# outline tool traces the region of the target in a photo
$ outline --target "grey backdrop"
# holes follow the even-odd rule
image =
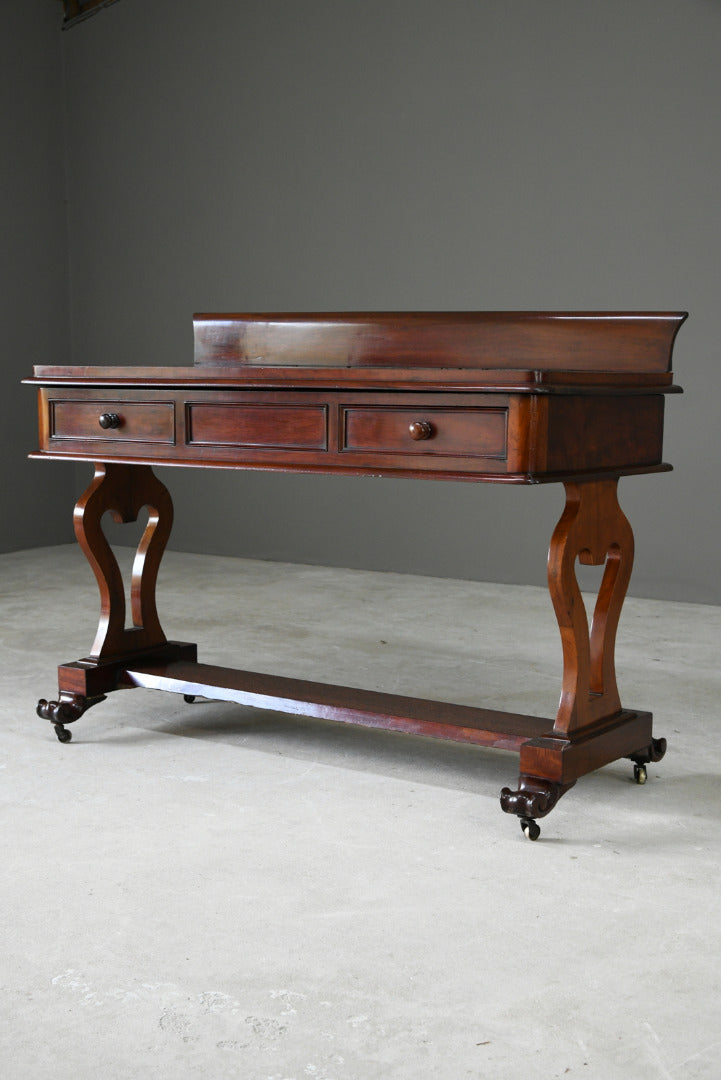
[[[60,4],[41,0],[20,4],[0,3],[0,82],[2,107],[0,161],[0,229],[2,349],[0,395],[0,552],[72,540],[72,500],[77,485],[70,468],[43,468],[27,461],[27,452],[36,446],[37,410],[31,390],[20,386],[20,380],[31,372],[32,363],[58,358],[59,362],[69,362],[70,350],[64,164],[64,129],[60,35]]]
[[[720,510],[717,437],[721,382],[717,351],[721,273],[721,4],[716,0],[432,0],[308,0],[294,5],[280,0],[122,0],[61,35],[57,0],[30,0],[8,16],[1,47],[12,68],[5,102],[16,137],[13,157],[3,163],[3,217],[8,226],[4,411],[10,418],[1,459],[4,486],[22,476],[17,509],[2,522],[4,548],[70,539],[70,489],[82,490],[90,471],[56,463],[21,466],[20,454],[35,442],[30,390],[16,387],[32,362],[191,364],[194,310],[489,309],[690,309],[677,342],[674,368],[687,393],[668,401],[666,451],[675,473],[622,480],[621,495],[637,535],[637,562],[631,591],[638,595],[721,603],[717,553]],[[177,503],[173,546],[193,550],[504,581],[543,583],[545,545],[563,504],[559,485],[532,489],[428,482],[162,470]]]

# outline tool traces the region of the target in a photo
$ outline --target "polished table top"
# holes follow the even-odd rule
[[[37,366],[30,381],[40,387],[40,457],[238,468],[408,476],[523,483],[662,470],[663,396],[676,390],[671,371],[672,345],[685,313],[402,312],[383,313],[196,315],[194,366]]]

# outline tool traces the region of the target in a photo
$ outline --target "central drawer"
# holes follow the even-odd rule
[[[320,404],[260,402],[218,403],[186,402],[186,440],[188,445],[233,447],[244,449],[327,450],[328,409],[326,405]]]

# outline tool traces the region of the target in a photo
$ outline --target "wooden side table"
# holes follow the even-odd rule
[[[622,475],[669,470],[662,458],[664,396],[678,391],[670,375],[673,342],[686,313],[404,313],[201,315],[195,318],[195,364],[191,367],[37,367],[28,382],[38,387],[40,450],[31,457],[96,462],[95,478],[75,508],[75,533],[97,578],[102,606],[98,631],[88,657],[60,666],[58,699],[39,701],[38,714],[51,721],[61,743],[71,740],[70,724],[116,689],[146,687],[447,739],[514,750],[521,756],[518,785],[501,791],[501,809],[519,817],[526,837],[537,839],[540,819],[581,776],[621,757],[632,759],[638,783],[646,781],[646,763],[662,758],[666,744],[652,735],[652,714],[622,707],[615,677],[615,637],[633,563],[633,532],[617,501],[617,482]],[[210,468],[266,469],[529,484],[563,482],[567,503],[549,544],[548,582],[563,644],[563,678],[556,719],[506,713],[200,664],[195,644],[167,641],[156,612],[156,580],[174,516],[170,494],[151,469],[155,464]],[[133,522],[145,506],[150,516],[133,565],[131,592],[132,626],[126,627],[125,588],[100,520],[108,510],[118,522]],[[575,572],[576,562],[605,566],[590,629]]]

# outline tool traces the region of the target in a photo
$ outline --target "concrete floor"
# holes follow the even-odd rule
[[[642,788],[633,784],[631,763],[616,763],[579,782],[544,822],[538,843],[525,841],[515,820],[499,811],[498,791],[517,777],[516,755],[277,715],[147,691],[115,694],[76,723],[73,742],[63,746],[34,711],[38,696],[55,696],[55,665],[85,655],[93,638],[98,605],[95,582],[79,550],[65,546],[0,557],[2,668],[2,949],[0,953],[0,1072],[11,1080],[241,1079],[246,1080],[499,1080],[709,1078],[721,1076],[720,978],[721,747],[719,732],[721,608],[628,600],[617,645],[624,703],[653,711],[670,750]],[[200,642],[202,660],[552,716],[560,684],[560,642],[545,590],[168,553],[160,576],[161,617],[168,636]]]

